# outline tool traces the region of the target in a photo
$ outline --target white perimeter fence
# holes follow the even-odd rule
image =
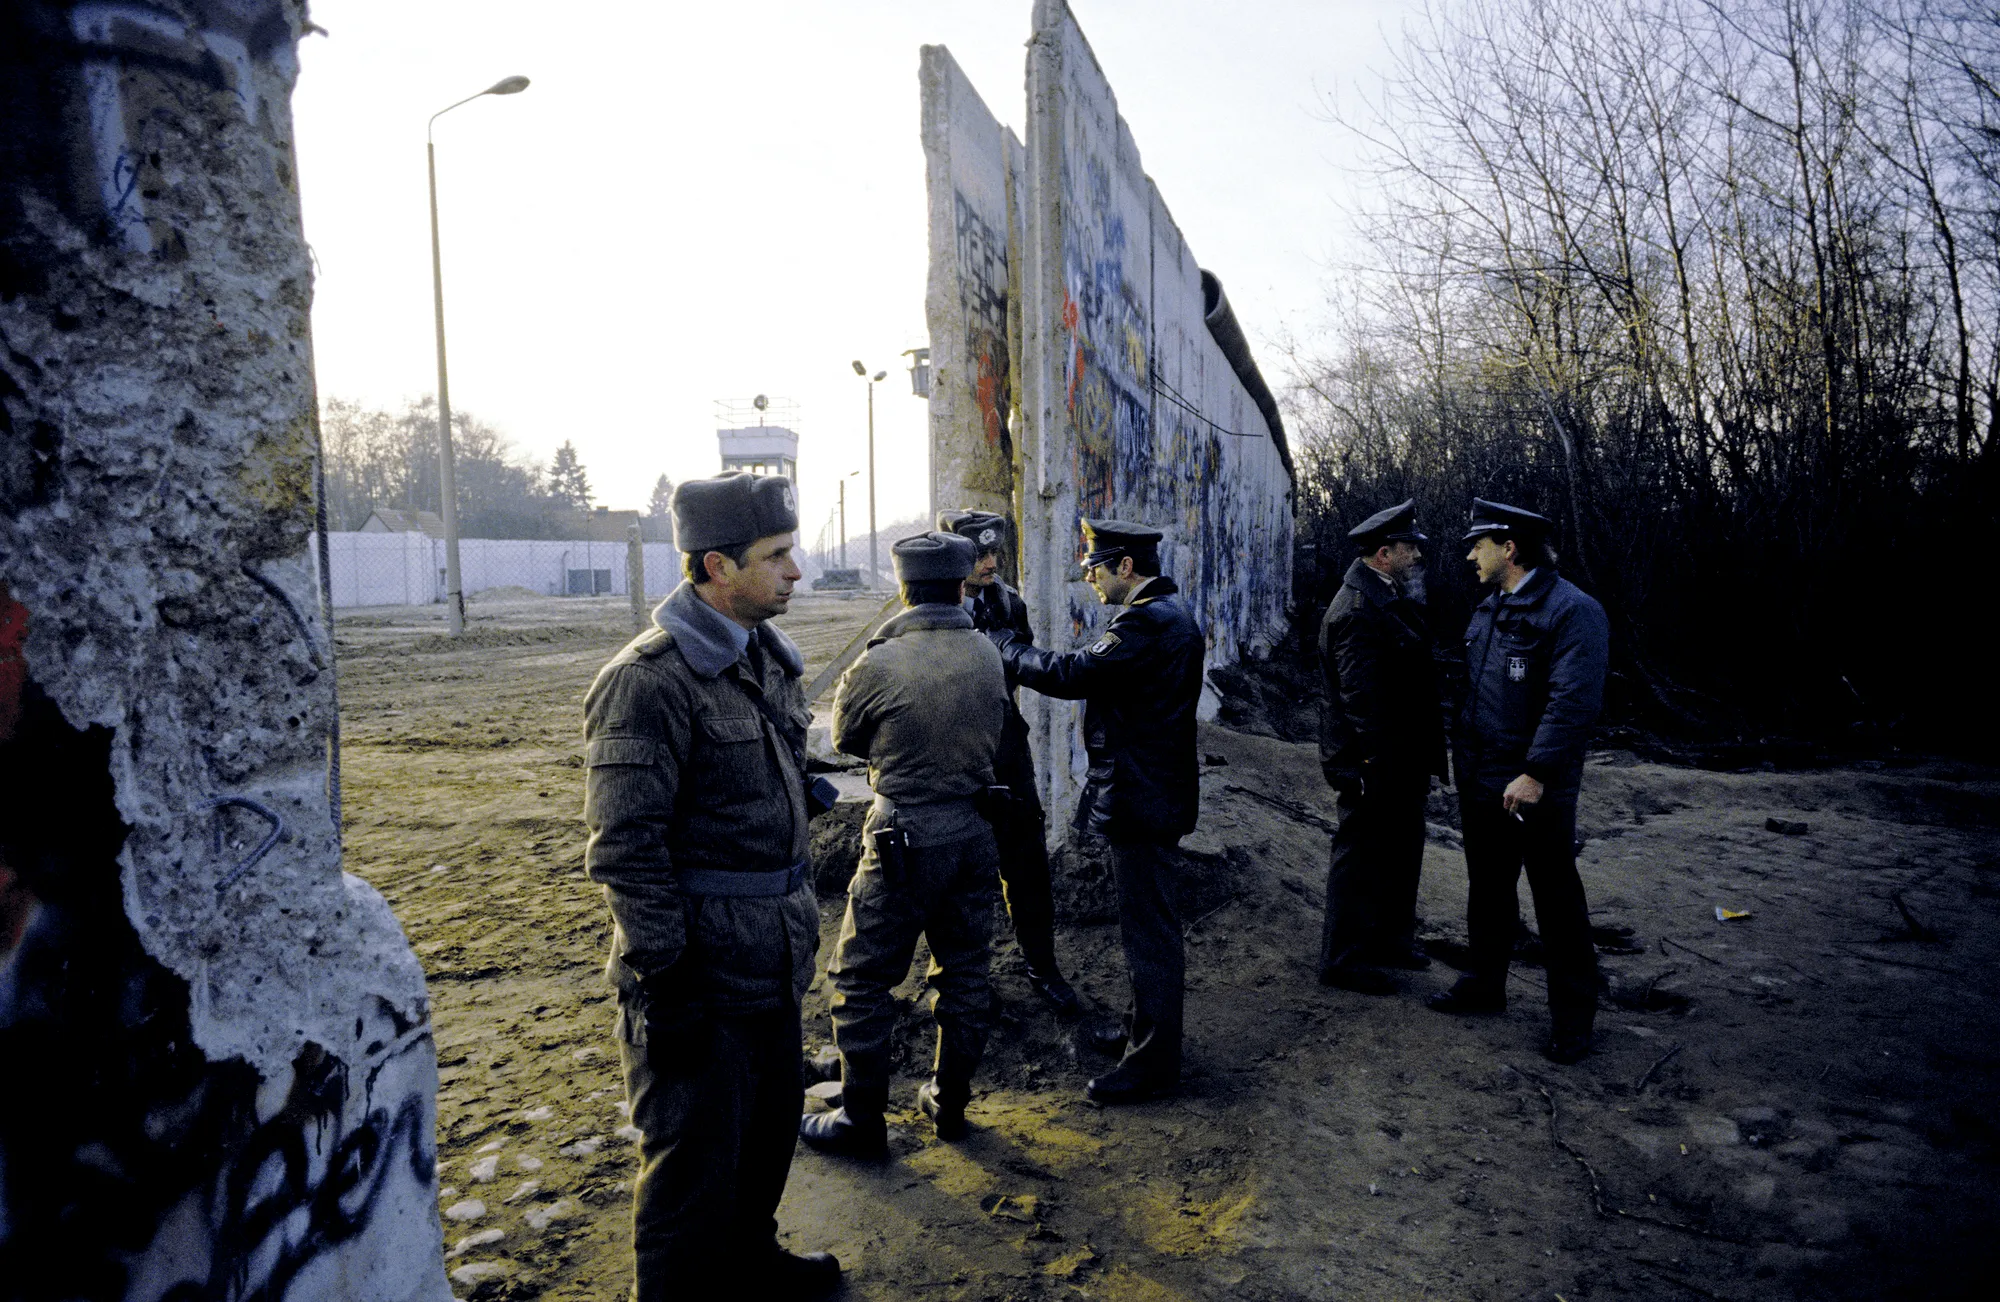
[[[495,588],[518,587],[540,595],[627,595],[626,542],[461,539],[459,546],[462,589],[469,594]],[[328,537],[332,602],[336,608],[437,603],[445,599],[444,543],[419,533],[329,532]],[[644,548],[646,593],[653,598],[666,596],[680,580],[680,554],[670,543],[645,543]]]

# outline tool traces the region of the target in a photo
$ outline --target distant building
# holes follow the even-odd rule
[[[797,486],[797,466],[798,434],[789,428],[773,425],[759,425],[746,427],[717,429],[722,472],[743,471],[755,474],[784,476]]]
[[[376,507],[361,527],[360,532],[371,533],[421,533],[433,539],[443,539],[444,527],[441,517],[436,512],[383,507]]]
[[[627,542],[629,528],[642,522],[639,510],[614,510],[601,506],[577,518],[577,523],[563,528],[564,537],[579,541]]]

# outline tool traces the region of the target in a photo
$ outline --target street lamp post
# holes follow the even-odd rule
[[[845,479],[857,475],[859,470],[842,477],[838,484],[839,490],[839,568],[846,569],[846,550],[847,524],[845,512]]]
[[[454,460],[447,368],[434,143],[431,135],[437,118],[459,106],[486,95],[511,95],[528,88],[529,78],[510,75],[486,89],[436,112],[427,123],[427,150],[434,291],[441,515],[445,534],[447,603],[450,635],[457,636],[464,632],[465,616],[460,567]]]
[[[866,379],[868,388],[868,464],[870,543],[870,587],[874,588],[879,580],[879,557],[877,547],[873,398],[873,385],[886,377],[886,371],[878,371],[871,377],[861,361],[856,360],[851,363],[856,374]]]

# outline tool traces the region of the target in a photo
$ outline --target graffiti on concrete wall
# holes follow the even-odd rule
[[[313,597],[310,276],[291,164],[289,105],[302,0],[18,0],[0,7],[0,249],[9,293],[0,296],[0,890],[0,1296],[9,1299],[446,1299],[434,1190],[435,1061],[421,970],[380,895],[342,872],[328,765],[333,708],[330,640]]]
[[[1109,515],[1149,522],[1167,531],[1162,560],[1184,588],[1210,639],[1212,664],[1269,647],[1290,598],[1290,480],[1266,420],[1206,329],[1199,271],[1163,200],[1142,169],[1130,131],[1117,115],[1115,98],[1065,6],[1050,5],[1050,48],[1060,50],[1058,131],[1050,134],[1059,154],[1041,174],[1060,186],[1062,385],[1077,517]],[[1085,593],[1072,592],[1072,618],[1081,627],[1099,618]]]
[[[241,1060],[211,1062],[191,1035],[189,985],[145,953],[124,912],[118,855],[129,833],[112,798],[110,729],[72,727],[32,679],[22,656],[29,612],[0,584],[0,1155],[0,1276],[7,1298],[173,1302],[325,1296],[346,1248],[379,1216],[427,1216],[435,1172],[434,1115],[422,1083],[434,1069],[428,1028],[378,999],[356,1013],[354,1062],[308,1042],[286,1072],[265,1080]]]
[[[1022,420],[1016,497],[1023,596],[1040,631],[1054,643],[1094,630],[1106,616],[1072,564],[1081,555],[1080,518],[1108,516],[1134,519],[1163,528],[1163,564],[1179,583],[1209,638],[1211,667],[1265,651],[1281,635],[1290,598],[1291,481],[1280,429],[1253,397],[1247,348],[1227,357],[1208,326],[1201,272],[1141,161],[1101,68],[1064,0],[1036,0],[1028,60],[1026,148],[1006,259],[1020,336],[1009,367]],[[934,188],[943,180],[990,197],[1008,166],[1001,132],[946,52],[925,50],[925,143]],[[1023,702],[1049,809],[1067,810],[1085,765],[1073,705],[1034,698]],[[932,346],[962,325],[940,306],[938,285],[953,285],[952,307],[985,300],[979,259],[961,235],[962,213],[940,211],[933,189],[932,219]],[[933,455],[954,481],[939,486],[942,498],[974,487],[948,453],[959,435],[950,390],[932,400]]]
[[[947,51],[933,45],[922,50],[921,81],[930,211],[930,273],[926,303],[932,367],[929,412],[933,493],[940,508],[963,506],[1006,513],[1013,504],[1016,451],[1008,421],[1016,400],[1016,368],[1009,342],[1012,201],[1008,151],[1020,148],[992,117]]]
[[[1011,464],[1011,449],[1007,446],[1006,415],[1011,405],[1011,368],[1007,342],[1007,300],[1008,270],[1005,234],[985,222],[962,191],[954,191],[960,293],[965,329],[965,354],[974,367],[973,389],[980,427],[987,445]]]

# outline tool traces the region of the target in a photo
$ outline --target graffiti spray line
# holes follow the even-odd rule
[[[1221,425],[1208,417],[1155,372],[1150,378],[1152,391],[1205,424],[1216,433],[1231,437],[1248,438],[1267,438],[1269,434],[1255,434],[1233,430]]]

